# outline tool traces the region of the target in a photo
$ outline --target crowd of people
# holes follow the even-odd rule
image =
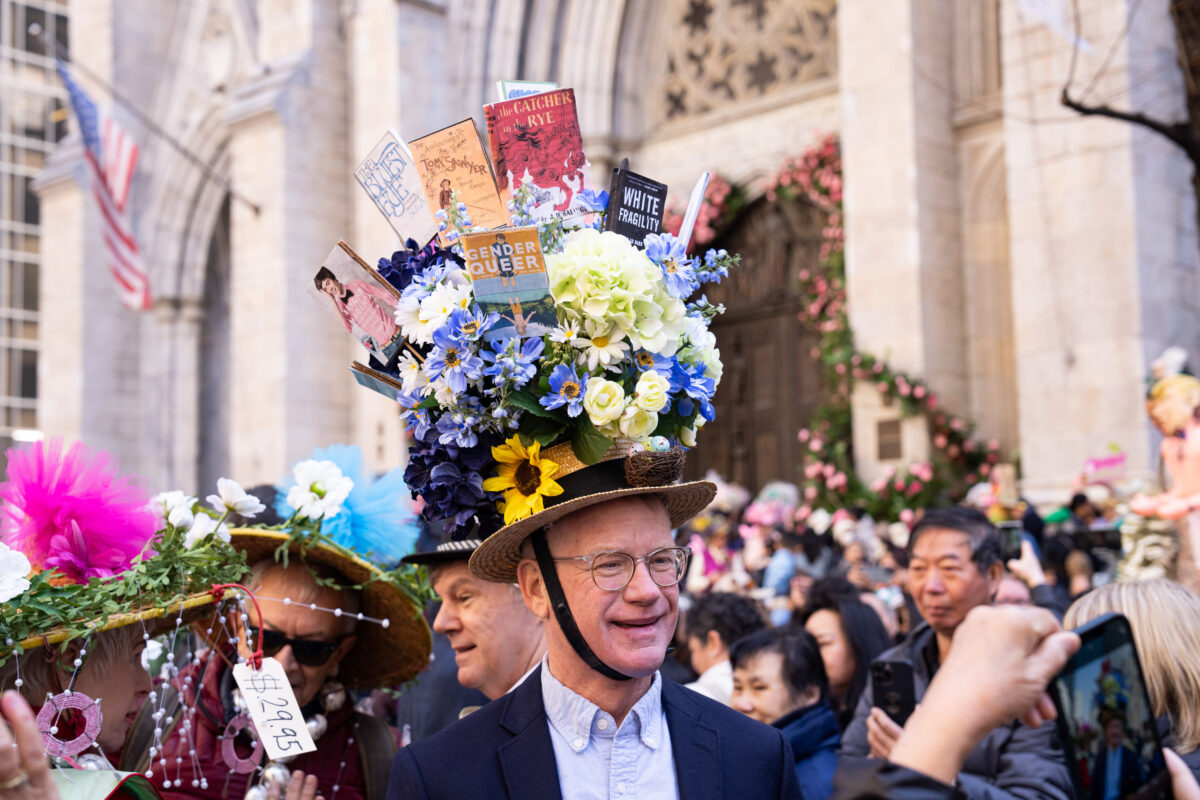
[[[0,668],[0,798],[253,798],[279,800],[505,797],[941,798],[1099,800],[1146,796],[1147,774],[1127,742],[1150,734],[1129,724],[1124,710],[1136,688],[1116,669],[1125,706],[1103,712],[1083,754],[1085,787],[1075,778],[1046,687],[1080,645],[1070,630],[1113,611],[1128,618],[1175,797],[1200,799],[1200,597],[1174,580],[1118,581],[1078,497],[1047,526],[1025,513],[1018,554],[983,510],[966,505],[927,509],[904,531],[845,513],[797,520],[788,485],[770,485],[752,501],[734,486],[679,481],[680,461],[649,485],[595,486],[593,466],[579,464],[563,500],[508,526],[478,522],[472,537],[445,539],[426,529],[396,570],[381,569],[355,553],[353,523],[330,535],[299,511],[321,501],[355,506],[353,482],[322,466],[319,492],[260,490],[258,497],[224,481],[206,513],[195,498],[160,494],[146,508],[101,460],[90,463],[81,450],[41,444],[11,455],[4,510],[5,559],[27,558],[4,611],[7,631],[29,633]],[[238,665],[260,671],[269,657],[277,660],[315,746],[294,757],[262,756],[269,729],[259,730]],[[136,543],[137,557],[118,567],[108,522]],[[227,529],[224,521],[257,517],[260,527]],[[77,622],[91,612],[119,608],[123,613]],[[105,487],[79,504],[85,486]]]

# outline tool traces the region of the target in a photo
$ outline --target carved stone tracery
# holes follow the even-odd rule
[[[667,42],[667,72],[658,96],[661,105],[659,117],[667,120],[702,114],[732,102],[769,95],[781,90],[836,75],[836,0],[671,0],[670,22],[677,28]]]

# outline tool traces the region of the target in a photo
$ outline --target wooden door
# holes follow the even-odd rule
[[[725,370],[714,401],[717,417],[700,433],[698,447],[688,454],[687,476],[701,478],[707,469],[714,469],[727,479],[755,491],[771,480],[798,481],[802,455],[797,435],[819,403],[823,392],[820,364],[810,353],[819,340],[799,323],[798,273],[817,264],[824,215],[806,203],[770,203],[760,200],[748,207],[714,246],[742,255],[742,264],[720,285],[706,292],[711,302],[725,304],[727,313],[715,319],[712,326]]]

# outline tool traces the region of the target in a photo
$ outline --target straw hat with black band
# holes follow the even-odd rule
[[[631,678],[599,660],[581,633],[568,604],[548,547],[547,533],[555,522],[570,514],[607,502],[635,496],[655,496],[662,500],[673,527],[678,527],[705,508],[715,496],[716,485],[708,481],[678,483],[684,467],[684,450],[678,447],[661,452],[641,449],[628,440],[618,440],[596,464],[586,465],[575,457],[569,443],[549,448],[544,456],[560,466],[554,477],[563,490],[560,495],[544,498],[545,509],[508,525],[483,541],[470,557],[470,569],[478,577],[495,582],[514,583],[524,541],[531,538],[535,555],[558,624],[573,649],[593,669],[613,680],[627,680]]]

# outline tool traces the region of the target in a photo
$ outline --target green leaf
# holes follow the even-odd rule
[[[431,395],[427,397],[415,407],[418,409],[437,409],[440,405],[435,396],[431,394]]]
[[[596,464],[613,444],[612,440],[600,433],[586,416],[581,416],[571,440],[572,449],[576,457],[585,464],[589,465]]]
[[[551,446],[559,442],[567,431],[567,426],[555,420],[530,415],[524,417],[519,428],[519,434],[526,446],[533,441],[537,441],[543,448]]]
[[[508,394],[508,403],[517,407],[535,416],[553,420],[556,419],[555,415],[549,410],[541,406],[537,399],[530,393],[524,390],[519,390]]]

